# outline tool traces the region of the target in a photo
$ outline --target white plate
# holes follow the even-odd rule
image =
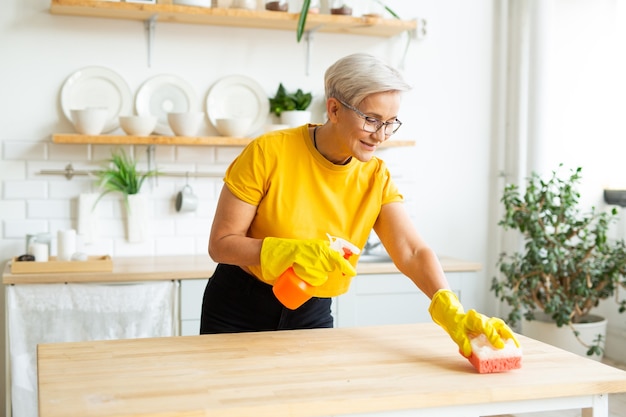
[[[196,110],[196,98],[194,90],[185,80],[173,75],[157,75],[144,82],[138,91],[135,100],[136,109],[138,114],[144,116],[151,115],[157,117],[157,124],[155,128],[155,133],[166,135],[172,135],[173,133],[168,123],[167,113],[172,112],[187,112]]]
[[[71,123],[71,109],[83,109],[89,107],[104,107],[108,109],[108,117],[103,132],[109,132],[119,127],[119,116],[132,114],[132,93],[124,79],[115,72],[107,68],[94,66],[81,69],[70,75],[62,86],[61,95],[61,106],[65,116]]]
[[[237,75],[225,77],[217,81],[210,89],[207,95],[206,104],[207,115],[212,125],[216,127],[216,119],[221,118],[250,118],[253,120],[249,129],[248,134],[255,133],[265,125],[269,112],[269,98],[257,82],[249,77]]]

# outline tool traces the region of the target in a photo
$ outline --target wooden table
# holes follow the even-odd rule
[[[573,408],[583,408],[585,416],[608,417],[608,393],[626,392],[626,372],[521,336],[524,352],[522,369],[500,374],[478,374],[443,331],[434,324],[412,324],[408,325],[306,330],[50,344],[38,345],[39,404],[40,417],[217,416],[319,416],[370,413],[404,416],[419,408],[419,416],[473,416]]]

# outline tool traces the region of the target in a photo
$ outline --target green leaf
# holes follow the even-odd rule
[[[304,32],[304,29],[306,25],[306,21],[308,14],[310,6],[310,1],[312,0],[304,0],[297,24],[297,42],[299,43],[301,39]]]
[[[119,192],[123,194],[126,202],[128,195],[138,194],[146,178],[158,175],[158,171],[152,170],[140,175],[136,168],[136,163],[122,148],[116,152],[112,152],[111,159],[107,161],[107,168],[94,172],[99,181],[99,184],[103,191],[97,199],[96,203],[105,195],[111,192]]]
[[[288,93],[281,82],[274,97],[269,98],[270,112],[278,116],[284,111],[293,110],[306,110],[312,102],[312,93],[304,93],[300,88],[293,94]]]

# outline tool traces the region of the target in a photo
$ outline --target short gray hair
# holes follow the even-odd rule
[[[408,91],[412,88],[403,78],[399,71],[371,55],[363,53],[356,53],[340,59],[328,68],[325,73],[325,99],[335,98],[345,101],[352,105],[357,106],[369,95],[383,92],[396,91],[403,92]]]

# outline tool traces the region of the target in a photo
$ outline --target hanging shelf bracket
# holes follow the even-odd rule
[[[150,68],[152,63],[152,56],[154,40],[154,34],[156,26],[156,21],[158,17],[158,14],[153,14],[152,16],[144,21],[144,26],[146,31],[147,37],[147,60],[148,68]]]
[[[310,76],[311,55],[313,40],[313,36],[316,31],[320,29],[324,25],[320,25],[316,27],[305,31],[306,50],[305,71],[306,76]]]
[[[146,151],[147,155],[147,159],[148,171],[151,171],[156,170],[155,151],[155,145],[152,144],[147,147]],[[158,186],[156,176],[152,176],[150,179],[151,181],[150,185],[154,188],[157,184]]]

